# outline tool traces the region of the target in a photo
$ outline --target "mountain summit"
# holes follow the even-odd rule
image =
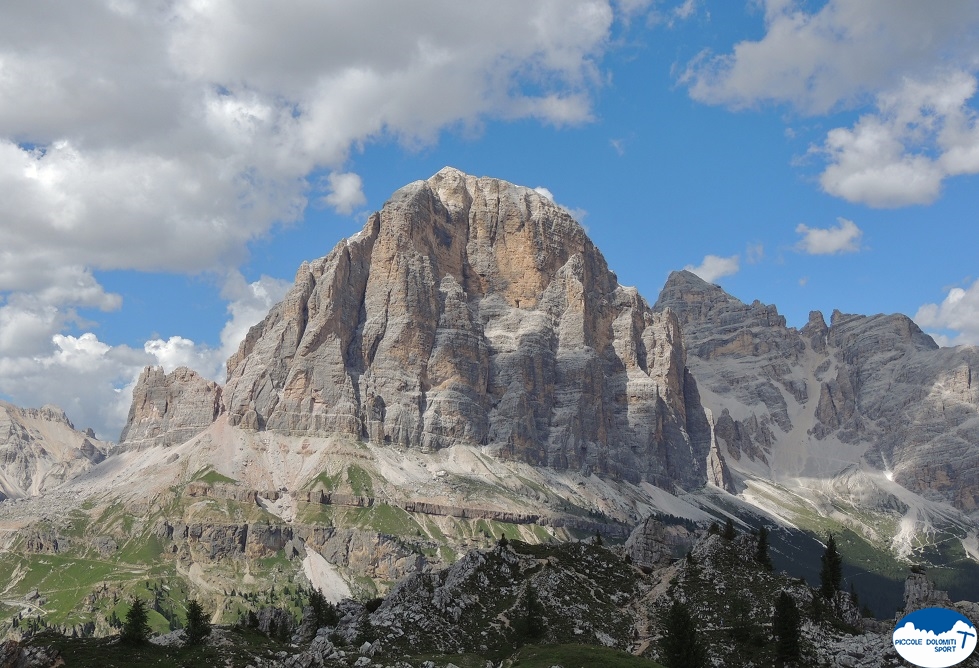
[[[634,288],[622,287],[580,225],[566,211],[531,189],[446,168],[429,179],[400,188],[359,233],[337,245],[326,257],[301,265],[290,293],[248,335],[228,364],[228,379],[221,395],[231,426],[294,436],[347,434],[374,443],[431,451],[458,444],[488,446],[501,457],[543,466],[653,483],[666,489],[698,487],[705,482],[710,431],[692,379],[685,373],[685,355],[676,318],[669,312],[655,313]]]

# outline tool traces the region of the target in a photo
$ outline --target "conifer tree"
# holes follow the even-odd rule
[[[121,637],[121,641],[129,644],[141,644],[147,641],[151,630],[148,623],[148,615],[145,604],[140,598],[134,596],[129,610],[126,615],[122,628]]]
[[[768,540],[769,532],[767,528],[762,526],[759,531],[755,560],[763,566],[767,571],[773,571],[773,566],[769,552],[769,544]]]
[[[317,627],[330,626],[336,626],[339,621],[339,616],[335,605],[331,602],[327,601],[320,589],[312,588],[309,598],[309,603],[312,608]]]
[[[187,638],[187,644],[193,645],[200,644],[204,638],[211,634],[211,626],[210,621],[199,602],[195,600],[189,600],[187,607],[187,622],[185,630]]]
[[[736,536],[736,534],[732,519],[729,516],[726,520],[723,531],[721,535],[725,540],[729,541],[733,540]]]
[[[694,621],[686,605],[678,601],[671,606],[665,621],[665,633],[661,641],[661,645],[663,652],[663,662],[669,668],[701,668],[707,665],[706,652],[699,638]]]
[[[821,558],[820,583],[820,591],[823,597],[830,600],[834,598],[836,592],[840,591],[842,583],[842,557],[838,551],[836,545],[835,537],[830,533],[827,543],[825,551]]]
[[[798,661],[800,654],[800,615],[794,600],[783,590],[777,600],[773,617],[773,631],[776,641],[776,666],[784,666],[788,662]]]

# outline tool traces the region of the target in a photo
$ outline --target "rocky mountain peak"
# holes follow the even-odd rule
[[[61,407],[46,405],[40,408],[20,408],[0,400],[0,499],[32,496],[53,488],[70,478],[86,471],[105,457],[110,445],[99,441],[92,435],[76,431]]]
[[[979,427],[979,396],[971,383],[971,369],[977,365],[977,348],[942,349],[909,318],[901,314],[864,316],[833,310],[828,327],[821,313],[814,310],[802,330],[790,329],[774,307],[756,301],[748,305],[687,272],[675,272],[667,282],[654,308],[675,312],[681,324],[690,370],[700,386],[704,404],[716,417],[714,434],[729,464],[744,476],[764,475],[779,479],[810,475],[816,481],[842,476],[839,488],[848,495],[852,481],[842,482],[847,469],[876,468],[887,481],[894,481],[928,499],[945,501],[968,513],[979,509],[979,450],[974,445]],[[853,494],[865,494],[866,483],[859,483]]]
[[[223,410],[221,400],[221,386],[186,367],[179,367],[167,375],[162,367],[147,366],[141,373],[133,392],[133,399],[126,424],[121,433],[119,443],[131,448],[158,445],[168,446],[182,443],[207,428]]]
[[[302,266],[289,293],[249,335],[229,362],[224,398],[232,426],[298,435],[348,434],[378,443],[433,450],[457,444],[486,445],[499,454],[538,464],[647,480],[666,486],[703,484],[710,433],[685,368],[685,354],[676,315],[654,312],[634,289],[622,287],[582,228],[566,211],[530,188],[445,168],[429,179],[400,188],[359,233],[337,245],[329,255]]]
[[[70,420],[64,410],[57,406],[50,404],[46,404],[39,408],[27,408],[19,409],[25,416],[36,419],[63,424],[67,426],[71,429],[74,429],[74,425]],[[12,408],[10,404],[6,406]]]

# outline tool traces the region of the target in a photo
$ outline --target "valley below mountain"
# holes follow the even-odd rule
[[[514,610],[526,605],[528,586],[548,612],[543,640],[593,643],[655,658],[669,601],[698,598],[683,583],[723,570],[727,588],[742,569],[758,593],[742,616],[770,620],[773,596],[785,588],[804,607],[818,581],[819,555],[830,533],[844,554],[844,576],[879,619],[889,619],[906,607],[905,581],[912,564],[955,600],[979,600],[979,349],[940,348],[906,316],[813,313],[801,330],[788,326],[774,305],[747,304],[688,272],[673,273],[654,304],[619,282],[583,229],[565,210],[531,189],[447,168],[397,191],[361,231],[297,271],[293,289],[251,330],[229,361],[222,385],[182,367],[169,372],[149,366],[138,379],[125,429],[116,445],[75,430],[60,409],[23,409],[0,403],[0,635],[25,638],[40,627],[91,638],[114,634],[132,595],[152,600],[151,625],[160,634],[179,626],[190,598],[205,601],[215,624],[232,624],[264,608],[280,608],[299,623],[308,587],[349,612],[348,624],[302,641],[353,645],[366,600],[385,601],[369,613],[376,640],[389,651],[468,652],[499,662],[514,641]],[[735,565],[758,529],[771,530],[772,561],[783,575]],[[883,633],[873,622],[838,604],[834,618],[852,630]],[[730,520],[742,535],[740,542],[724,542],[706,528]],[[810,633],[810,643],[846,643],[825,629]],[[705,623],[729,628],[726,613]]]

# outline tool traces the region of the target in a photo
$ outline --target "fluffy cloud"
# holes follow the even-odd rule
[[[979,132],[974,111],[966,104],[976,93],[975,73],[979,68],[979,4],[967,0],[952,0],[937,4],[875,0],[830,0],[812,14],[794,0],[764,0],[766,34],[758,41],[741,41],[727,54],[700,53],[680,77],[696,100],[743,109],[765,103],[787,104],[806,114],[820,114],[873,102],[876,110],[862,116],[852,127],[831,129],[817,150],[828,162],[820,178],[821,187],[831,195],[875,207],[893,207],[930,203],[939,196],[943,180],[949,176],[979,173]]]
[[[154,358],[143,351],[124,346],[111,346],[101,341],[92,332],[77,336],[56,334],[47,340],[48,349],[45,353],[28,356],[0,355],[0,393],[15,397],[19,405],[36,406],[52,403],[62,407],[79,428],[93,427],[100,438],[113,440],[117,437],[126,418],[131,400],[132,385],[143,366],[154,363]]]
[[[829,0],[817,12],[809,13],[795,0],[764,0],[765,35],[759,40],[738,42],[730,54],[716,55],[706,51],[689,64],[681,80],[689,86],[691,96],[701,101],[741,108],[767,102],[788,103],[806,113],[823,114],[840,105],[859,101],[862,96],[897,86],[907,76],[920,76],[945,67],[948,62],[973,62],[979,50],[974,34],[979,21],[979,5],[969,0],[950,0],[941,3],[895,2],[888,0]]]
[[[843,218],[837,218],[838,225],[830,228],[812,228],[800,223],[796,228],[796,232],[803,237],[796,245],[797,250],[812,255],[842,254],[859,251],[863,233],[854,222]]]
[[[335,209],[339,213],[349,215],[367,202],[362,190],[362,178],[355,173],[341,173],[333,172],[328,176],[329,192],[324,198],[324,202]]]
[[[82,0],[54,14],[28,5],[5,13],[0,39],[4,75],[0,80],[0,193],[11,216],[3,221],[5,242],[0,264],[20,256],[54,266],[70,262],[91,268],[190,271],[235,266],[248,242],[277,222],[297,219],[315,188],[306,179],[314,170],[342,166],[352,145],[387,135],[408,143],[431,142],[445,126],[476,125],[485,117],[531,117],[557,124],[582,122],[590,117],[589,90],[599,82],[595,60],[605,48],[613,14],[607,2],[595,0],[474,3],[435,3],[424,8],[376,0],[354,3],[301,3],[287,12],[271,5],[230,2],[135,3]],[[333,172],[324,198],[339,210],[347,212],[364,200],[354,174]]]
[[[714,255],[706,255],[699,266],[688,265],[683,268],[697,275],[705,281],[712,283],[722,277],[736,274],[740,268],[740,259],[738,255],[734,255],[729,257],[722,257]]]
[[[28,406],[54,403],[62,407],[78,426],[94,428],[101,438],[112,440],[118,437],[127,416],[136,379],[145,365],[160,365],[168,372],[179,366],[188,366],[221,383],[225,380],[224,366],[227,359],[238,347],[250,327],[262,320],[271,306],[282,298],[291,283],[266,276],[250,283],[234,271],[224,285],[222,296],[228,300],[227,311],[229,317],[220,334],[220,347],[213,348],[179,336],[146,341],[141,351],[125,345],[111,346],[90,332],[75,336],[56,333],[65,324],[59,310],[51,305],[36,313],[17,301],[0,306],[0,394],[15,397],[18,404]]]
[[[979,126],[976,113],[966,104],[976,94],[977,84],[975,76],[963,71],[944,72],[928,80],[906,79],[898,88],[877,95],[877,113],[863,115],[852,128],[837,128],[829,131],[822,151],[831,161],[819,179],[826,193],[879,208],[930,203],[939,196],[943,179],[951,176],[979,173]]]
[[[951,346],[964,344],[979,345],[979,279],[967,288],[955,287],[950,289],[941,304],[930,303],[921,306],[913,318],[918,325],[927,330],[944,330],[948,333],[933,333],[932,335],[942,346]]]
[[[215,378],[219,375],[220,361],[216,359],[215,351],[205,346],[199,346],[192,340],[179,336],[171,336],[167,340],[155,339],[147,341],[144,345],[144,351],[155,358],[155,365],[161,366],[168,372],[182,366],[194,369],[208,377]]]
[[[268,233],[272,226],[300,219],[308,201],[322,201],[345,214],[366,203],[359,175],[343,170],[351,149],[374,140],[393,140],[415,147],[433,141],[446,128],[472,131],[488,118],[531,119],[554,125],[577,124],[591,119],[591,94],[602,82],[597,63],[607,47],[613,15],[609,0],[545,0],[529,5],[521,0],[458,3],[445,0],[419,6],[378,0],[344,3],[295,3],[288,12],[272,4],[185,0],[136,3],[130,0],[77,0],[52,11],[43,3],[22,3],[5,9],[0,29],[0,199],[4,204],[0,237],[0,391],[23,405],[59,401],[80,424],[93,424],[105,436],[121,425],[119,412],[108,408],[145,363],[193,364],[206,374],[219,374],[224,357],[285,287],[273,278],[226,286],[229,314],[218,349],[209,349],[182,337],[147,342],[143,350],[108,346],[92,334],[64,337],[67,325],[90,328],[77,317],[76,308],[118,309],[122,300],[99,286],[92,271],[119,269],[231,275],[246,256],[248,242]]]

